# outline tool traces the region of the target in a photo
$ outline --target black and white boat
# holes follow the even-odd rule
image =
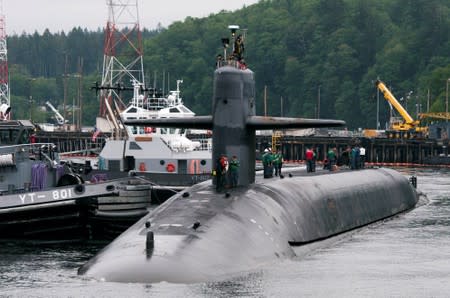
[[[135,175],[144,176],[154,183],[152,195],[161,201],[165,200],[176,191],[211,178],[212,163],[211,158],[211,135],[206,131],[195,131],[199,137],[196,141],[187,137],[188,130],[180,128],[158,128],[146,126],[123,126],[126,131],[125,137],[107,139],[104,146],[95,162],[91,163],[93,170],[87,174],[86,179],[92,179],[96,180],[99,175],[105,175],[106,179],[122,177],[129,175]],[[169,92],[167,97],[145,96],[139,92],[143,89],[139,82],[133,82],[134,91],[129,106],[119,114],[123,122],[136,119],[179,118],[194,118],[195,113],[185,106],[180,95],[180,85],[183,81],[177,80],[177,90]]]
[[[0,239],[25,239],[55,241],[65,241],[99,239],[112,239],[148,212],[151,200],[149,182],[137,177],[128,177],[96,183],[87,183],[66,164],[59,162],[59,155],[53,144],[33,142],[35,126],[28,120],[6,120],[0,122]]]

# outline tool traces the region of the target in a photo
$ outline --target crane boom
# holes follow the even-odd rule
[[[418,122],[414,120],[398,101],[382,81],[378,80],[377,79],[376,84],[377,88],[382,92],[384,96],[389,102],[398,112],[402,117],[404,119],[405,123],[410,125],[415,126]]]
[[[46,105],[54,112],[56,120],[59,125],[64,125],[66,121],[64,118],[54,106],[48,101],[46,101]]]
[[[419,117],[422,119],[426,118],[437,119],[446,120],[450,120],[450,113],[442,112],[437,112],[435,113],[423,113],[419,114]]]

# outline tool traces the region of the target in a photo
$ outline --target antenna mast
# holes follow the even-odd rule
[[[1,119],[9,119],[10,115],[9,113],[10,109],[10,101],[9,78],[8,73],[7,50],[7,44],[5,22],[5,17],[3,13],[3,2],[1,2],[0,13],[0,102],[1,108],[0,106]]]
[[[122,100],[119,93],[123,86],[131,85],[134,80],[145,86],[143,63],[143,55],[142,38],[139,23],[138,0],[107,0],[108,12],[108,19],[105,31],[103,68],[101,86],[105,88],[100,91],[100,110],[99,115],[103,118],[112,117],[108,111],[112,108],[116,108],[123,109],[126,105]],[[108,119],[113,121],[116,119]]]

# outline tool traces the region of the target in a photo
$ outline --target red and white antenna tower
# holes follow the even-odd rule
[[[3,14],[3,3],[1,3],[0,12],[0,111],[2,119],[9,119],[10,103],[10,99],[9,80],[8,73],[7,50],[6,30],[5,25],[5,17]]]
[[[142,38],[139,23],[138,0],[107,0],[108,10],[108,21],[105,29],[104,50],[102,79],[100,88],[100,117],[107,118],[111,113],[111,109],[121,108],[126,107],[120,96],[120,92],[124,87],[131,86],[135,81],[145,86],[143,63],[143,55]]]

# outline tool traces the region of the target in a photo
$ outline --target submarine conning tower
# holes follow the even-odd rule
[[[217,57],[217,67],[214,73],[212,107],[212,116],[197,116],[186,118],[166,118],[126,120],[123,124],[130,125],[164,127],[207,129],[212,129],[212,159],[214,168],[220,155],[225,154],[229,159],[235,154],[240,161],[238,186],[247,186],[255,182],[255,134],[256,130],[262,130],[296,128],[340,127],[345,125],[345,121],[337,120],[256,116],[255,83],[254,73],[248,68],[244,60],[244,44],[245,34],[237,35],[238,25],[230,25],[232,40],[232,53],[227,56],[227,49],[230,43],[230,38],[222,38],[224,54]],[[213,178],[213,183],[217,182]]]
[[[254,73],[248,68],[244,59],[244,45],[246,29],[243,34],[238,34],[239,25],[230,25],[232,50],[231,54],[227,56],[227,50],[230,42],[229,38],[222,38],[224,56],[218,55],[217,68],[214,73],[214,78],[212,112],[212,145],[213,150],[212,157],[214,166],[222,153],[230,159],[235,154],[240,161],[238,186],[248,186],[255,181],[255,159],[256,140],[255,136],[256,130],[292,128],[333,127],[345,126],[345,122],[338,120],[314,119],[256,116],[255,83]]]
[[[217,161],[221,154],[225,154],[230,158],[235,154],[241,162],[239,177],[239,185],[248,185],[255,181],[255,129],[247,129],[247,121],[250,116],[255,116],[255,86],[254,73],[248,69],[240,69],[231,65],[227,65],[217,68],[214,74],[213,107],[212,115],[214,120],[213,124],[212,147],[213,148],[212,155],[213,161]]]

